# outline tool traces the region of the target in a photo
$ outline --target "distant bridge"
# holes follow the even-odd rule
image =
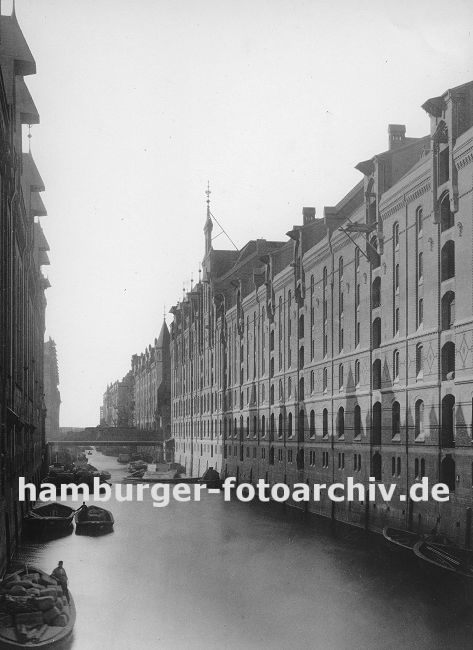
[[[139,440],[135,439],[129,440],[106,440],[98,439],[92,440],[66,440],[47,440],[46,444],[51,446],[55,445],[68,447],[81,446],[87,447],[94,446],[100,447],[107,446],[119,447],[136,446],[163,446],[163,441],[157,440]]]

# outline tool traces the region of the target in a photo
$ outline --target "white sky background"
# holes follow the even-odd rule
[[[319,217],[325,205],[334,205],[361,177],[353,165],[387,148],[387,123],[406,123],[408,136],[423,136],[429,131],[428,117],[419,106],[428,98],[473,78],[472,0],[395,0],[108,0],[17,0],[17,17],[37,63],[38,75],[26,79],[42,119],[33,129],[32,151],[46,186],[43,196],[49,215],[41,220],[50,246],[47,333],[56,340],[59,359],[62,426],[95,426],[106,384],[121,377],[129,370],[131,354],[141,352],[160,332],[163,310],[181,299],[183,283],[195,278],[202,255],[206,182],[210,178],[212,210],[239,247],[252,238],[286,239],[284,233],[301,220],[301,206],[316,206]],[[215,248],[231,248],[223,235],[215,241]],[[8,13],[12,0],[2,0],[2,13]]]

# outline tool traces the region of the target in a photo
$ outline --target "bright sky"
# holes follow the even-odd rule
[[[240,248],[249,239],[261,237],[285,240],[287,229],[301,221],[301,206],[316,206],[319,217],[325,205],[334,205],[361,177],[353,165],[387,148],[387,123],[406,123],[408,136],[422,136],[428,132],[428,118],[420,106],[428,98],[473,78],[473,2],[465,0],[228,0],[17,0],[17,17],[37,63],[38,75],[26,79],[41,116],[41,125],[33,127],[32,151],[47,189],[43,196],[49,215],[41,220],[51,247],[46,333],[56,340],[59,359],[62,426],[95,426],[106,384],[121,377],[129,370],[131,354],[141,352],[159,334],[163,311],[181,298],[184,281],[187,289],[202,257],[206,183],[210,179],[212,210]],[[223,235],[214,242],[216,248],[230,248]],[[12,0],[2,0],[2,13],[8,13]]]

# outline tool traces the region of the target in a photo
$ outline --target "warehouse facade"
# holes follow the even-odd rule
[[[42,272],[42,266],[49,264],[47,252],[49,247],[38,219],[47,215],[40,193],[45,189],[31,153],[22,151],[22,125],[39,124],[39,116],[23,77],[36,73],[35,62],[14,13],[10,16],[0,15],[0,135],[1,141],[0,164],[0,451],[0,576],[5,568],[18,542],[22,526],[22,517],[29,505],[18,501],[18,476],[39,484],[42,466],[45,461],[45,415],[43,366],[46,300],[45,291],[50,284]]]
[[[211,244],[212,220],[208,210],[202,280],[173,308],[174,322],[171,327],[172,428],[177,458],[190,474],[200,474],[210,465],[244,483],[264,478],[270,483],[345,483],[349,476],[367,486],[369,477],[385,484],[397,484],[396,496],[391,502],[335,503],[325,499],[307,504],[311,511],[378,531],[387,524],[418,530],[445,532],[460,545],[471,546],[473,463],[472,431],[473,379],[472,368],[473,322],[473,83],[467,83],[426,101],[423,106],[430,119],[430,134],[423,138],[407,138],[404,125],[389,125],[389,149],[357,165],[362,179],[335,207],[325,207],[323,219],[316,219],[314,209],[304,208],[302,223],[291,228],[286,242],[251,241],[240,251],[213,251]],[[447,503],[402,501],[398,498],[425,475],[431,483],[445,482],[451,497]]]

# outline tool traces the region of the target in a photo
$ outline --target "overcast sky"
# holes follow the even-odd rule
[[[95,426],[106,384],[123,376],[129,368],[131,354],[141,352],[159,334],[164,310],[182,298],[183,282],[188,288],[202,258],[206,183],[210,179],[212,210],[240,248],[251,238],[286,239],[284,232],[301,221],[301,206],[316,206],[319,217],[325,205],[334,205],[361,177],[353,165],[387,148],[387,123],[406,123],[408,136],[424,136],[429,130],[428,118],[420,106],[428,98],[473,78],[472,28],[473,4],[470,0],[390,0],[17,0],[17,17],[37,63],[37,75],[26,79],[41,116],[41,125],[33,127],[32,150],[47,189],[43,196],[49,215],[41,220],[51,248],[46,333],[56,340],[59,359],[62,426]],[[217,248],[230,248],[223,235],[214,241]],[[2,0],[2,13],[8,13],[12,0]]]

